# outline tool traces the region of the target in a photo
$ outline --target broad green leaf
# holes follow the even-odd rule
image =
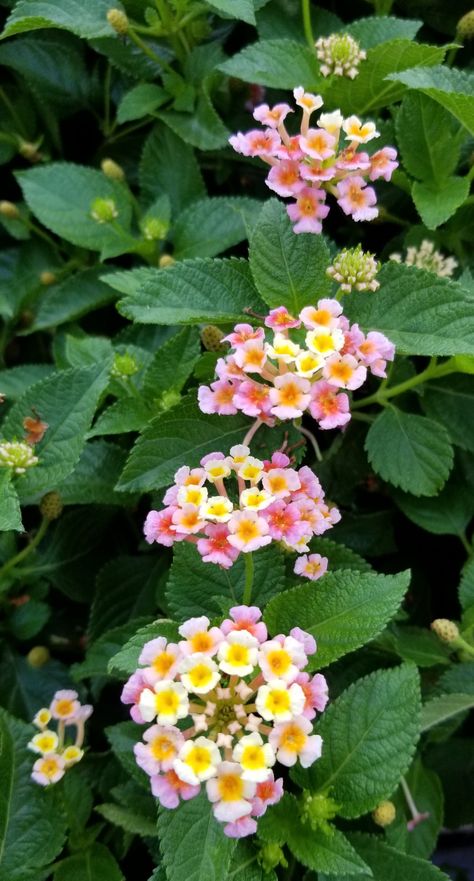
[[[207,0],[207,5],[219,13],[223,13],[225,18],[229,17],[242,20],[252,25],[255,25],[255,13],[253,0]]]
[[[433,864],[417,857],[408,855],[385,844],[382,838],[353,832],[349,837],[350,841],[360,856],[370,866],[370,874],[360,878],[360,881],[401,881],[401,879],[412,881],[449,881],[448,876]],[[319,881],[351,881],[349,876],[330,877],[325,875],[319,875]]]
[[[197,257],[213,257],[248,238],[252,229],[255,225],[261,208],[261,202],[245,197],[224,197],[220,196],[198,200],[188,207],[180,214],[173,228],[174,256],[178,259]]]
[[[69,475],[78,461],[85,442],[85,434],[89,427],[100,396],[108,382],[108,370],[100,365],[95,367],[75,368],[59,372],[31,386],[12,408],[5,419],[3,431],[5,437],[21,437],[23,433],[23,420],[35,408],[41,418],[49,426],[43,438],[35,448],[40,463],[26,473],[16,485],[21,500],[35,498],[48,490],[53,489]]]
[[[101,363],[108,363],[112,367],[113,351],[113,347],[110,339],[104,336],[82,335],[75,336],[67,333],[64,337],[60,338],[60,342],[55,352],[57,366],[61,369],[69,367],[79,368],[92,366]]]
[[[421,402],[423,409],[427,416],[440,422],[446,427],[453,443],[466,450],[474,453],[474,377],[467,375],[455,375],[434,380],[426,384]]]
[[[114,754],[128,775],[136,783],[149,793],[150,789],[149,777],[137,766],[133,749],[134,745],[140,738],[140,729],[137,724],[131,721],[116,724],[105,729],[105,734],[112,748]]]
[[[101,252],[102,258],[116,256],[133,247],[134,241],[129,232],[132,210],[132,204],[126,189],[121,183],[112,180],[97,170],[67,162],[55,162],[33,168],[16,174],[25,199],[32,212],[45,226],[57,235],[78,246]],[[91,215],[91,206],[96,198],[113,200],[118,214],[113,223],[98,223]]]
[[[117,39],[115,33],[113,37],[108,36],[96,38],[90,41],[91,48],[109,60],[112,66],[134,80],[154,81],[159,75],[163,75],[163,68],[155,59],[151,58],[130,40]],[[168,44],[158,41],[147,39],[148,47],[160,54],[160,58],[169,62],[173,60],[173,54]]]
[[[463,569],[459,588],[459,601],[464,611],[465,611],[474,605],[474,559],[471,558],[466,564]]]
[[[88,437],[94,437],[104,435],[109,435],[122,434],[130,432],[136,432],[142,430],[145,426],[155,414],[151,411],[150,406],[142,399],[137,397],[121,398],[114,402],[101,413],[91,429],[88,433]]]
[[[18,496],[12,478],[11,470],[3,467],[0,470],[0,531],[9,531],[7,530],[23,531],[21,512]]]
[[[423,182],[415,181],[412,188],[412,196],[416,207],[425,226],[429,229],[435,229],[449,219],[465,201],[468,196],[470,187],[470,180],[466,177],[450,176],[439,187]]]
[[[403,84],[411,89],[420,91],[432,98],[451,113],[467,128],[470,133],[474,135],[474,74],[468,71],[436,64],[432,67],[423,67],[389,74],[389,78]]]
[[[270,601],[265,612],[265,620],[271,633],[289,632],[292,627],[299,626],[314,635],[319,650],[309,662],[313,669],[324,667],[346,654],[353,651],[375,637],[382,630],[398,609],[409,584],[409,572],[403,572],[396,575],[385,575],[339,570],[325,575],[316,588],[311,584],[303,585],[284,592]]]
[[[343,114],[355,114],[362,116],[372,115],[376,111],[401,99],[406,87],[402,82],[387,79],[389,74],[411,68],[437,64],[443,60],[445,51],[442,47],[420,44],[408,39],[398,39],[382,43],[367,51],[367,59],[361,65],[357,77],[350,81],[343,77],[333,77],[331,82],[325,90],[325,104],[330,108],[339,107]]]
[[[42,293],[34,319],[27,329],[26,333],[31,333],[48,328],[55,327],[66,322],[73,321],[90,312],[110,302],[115,297],[108,286],[100,280],[101,269],[97,268],[85,270],[70,277],[61,282],[50,287]]]
[[[391,669],[379,670],[357,681],[331,703],[319,720],[315,729],[323,738],[323,756],[307,770],[299,768],[293,770],[292,775],[300,785],[317,791],[330,789],[331,795],[340,806],[339,815],[348,818],[357,817],[373,809],[384,799],[390,796],[409,766],[419,735],[420,688],[418,672],[414,665],[404,665]]]
[[[124,877],[117,862],[107,847],[95,841],[90,847],[78,854],[68,857],[60,862],[54,873],[53,881],[124,881]]]
[[[333,827],[328,832],[320,828],[315,833],[302,819],[296,797],[287,793],[275,807],[270,808],[259,822],[258,834],[265,841],[281,844],[286,843],[294,856],[305,866],[318,872],[330,872],[331,874],[348,873],[352,877],[359,877],[366,874],[367,866],[357,854],[343,833]]]
[[[409,413],[391,407],[382,411],[371,425],[366,438],[365,446],[370,463],[377,474],[390,483],[416,496],[434,496],[443,486],[453,465],[453,451],[447,430],[441,424],[425,417]]]
[[[39,669],[31,666],[26,657],[15,652],[4,640],[4,644],[0,662],[0,700],[3,708],[16,717],[24,719],[29,723],[40,706],[48,706],[55,691],[64,688],[75,688],[74,684],[65,665],[57,660],[51,659]]]
[[[77,682],[83,679],[107,675],[109,662],[121,649],[137,628],[142,627],[149,623],[148,617],[128,620],[123,624],[104,633],[95,640],[87,650],[84,661],[72,665],[71,674]]]
[[[178,639],[178,624],[170,619],[158,619],[140,628],[121,648],[109,661],[108,669],[109,673],[120,678],[125,678],[129,676],[137,669],[139,656],[146,642],[160,636],[166,637],[170,641],[175,643]]]
[[[377,646],[384,650],[388,647],[394,651],[402,660],[415,662],[419,667],[427,667],[450,664],[450,650],[431,631],[419,627],[393,624],[377,639]]]
[[[396,118],[396,132],[404,167],[408,173],[419,180],[440,185],[454,172],[458,164],[461,144],[459,125],[449,112],[442,109],[431,99],[419,92],[410,92],[404,97]]]
[[[96,806],[95,810],[109,822],[132,835],[156,837],[156,824],[142,815],[138,815],[127,809],[113,803],[104,803]]]
[[[364,50],[368,50],[380,44],[397,39],[404,39],[413,40],[424,22],[418,20],[404,19],[391,16],[380,16],[376,15],[359,19],[346,25],[341,29],[341,33],[348,33],[356,39]]]
[[[26,875],[29,881],[38,876],[42,868],[50,863],[62,849],[65,835],[65,819],[58,794],[53,788],[46,792],[31,780],[31,772],[34,761],[33,755],[26,747],[34,732],[34,728],[7,714],[4,709],[0,709],[0,777],[2,784],[0,791],[0,881],[23,881]]]
[[[416,857],[428,859],[434,850],[443,820],[443,792],[440,780],[437,774],[423,766],[420,759],[416,758],[405,779],[419,812],[427,815],[424,820],[413,829],[409,830],[407,824],[411,817],[402,788],[398,789],[395,795],[390,798],[396,806],[396,816],[394,822],[384,830],[387,840],[390,845]]]
[[[311,552],[320,554],[328,558],[329,571],[347,569],[359,572],[371,572],[373,567],[361,556],[350,548],[325,536],[319,536],[312,539],[310,544]],[[294,586],[301,586],[301,582],[296,575]]]
[[[126,451],[116,444],[98,440],[86,444],[79,460],[72,473],[68,475],[65,481],[56,487],[64,504],[73,504],[130,505],[134,501],[133,497],[116,491],[115,487],[125,463],[126,457]]]
[[[331,283],[325,272],[330,261],[329,250],[322,237],[309,234],[295,235],[284,205],[273,198],[265,204],[250,240],[249,257],[251,272],[260,295],[267,305],[273,308],[283,305],[287,307],[290,313],[296,316],[303,307],[315,303],[319,297],[328,296],[331,291]]]
[[[125,317],[141,323],[174,324],[182,323],[191,324],[209,321],[214,323],[220,321],[231,322],[245,319],[245,308],[260,312],[265,311],[265,307],[254,287],[247,262],[236,258],[224,259],[195,258],[181,262],[165,270],[156,270],[154,277],[144,282],[137,291],[119,301],[118,309]]]
[[[176,546],[172,565],[170,571],[167,592],[169,607],[174,616],[180,620],[204,614],[210,617],[220,612],[220,599],[232,605],[242,603],[245,580],[245,563],[242,554],[228,572],[213,564],[203,564],[202,559],[194,546],[183,542]],[[267,548],[263,548],[254,554],[254,563],[255,569],[254,580],[253,601],[262,608],[271,597],[277,595],[284,587],[285,583],[283,554],[274,546]]]
[[[143,383],[143,393],[148,402],[159,402],[163,395],[170,391],[180,392],[193,371],[195,365],[200,355],[200,339],[198,329],[192,327],[185,327],[164,343],[162,347],[157,350],[153,359],[146,371]]]
[[[247,838],[237,842],[226,877],[230,881],[277,881],[277,877],[274,872],[266,873],[261,864],[257,861],[258,851],[256,847],[252,845],[251,840]]]
[[[35,383],[46,378],[54,372],[54,366],[51,364],[24,364],[0,371],[0,390],[10,402],[17,400]]]
[[[109,561],[99,572],[96,581],[96,590],[90,614],[88,629],[88,638],[92,641],[106,631],[142,616],[152,615],[156,609],[156,595],[162,563],[161,559],[150,556],[139,557],[121,556]]]
[[[41,631],[51,615],[51,610],[48,604],[40,600],[32,598],[24,604],[18,607],[13,609],[7,618],[8,622],[8,628],[15,639],[23,641],[31,639]]]
[[[160,809],[158,821],[158,831],[163,860],[169,881],[220,881],[227,877],[227,872],[236,841],[224,836],[222,824],[216,821],[212,812],[212,807],[203,791],[198,797],[181,804],[179,810],[173,811]]]
[[[352,321],[357,321],[366,332],[375,329],[384,333],[396,344],[398,354],[444,355],[474,354],[474,302],[467,292],[457,283],[417,268],[389,261],[383,267],[378,276],[381,286],[376,297],[367,297],[364,292],[354,292],[348,297],[345,312]]]
[[[206,86],[202,85],[197,98],[196,106],[192,112],[162,111],[157,115],[165,122],[175,134],[188,144],[201,150],[214,150],[226,146],[230,133],[217,113],[213,105]]]
[[[417,498],[410,493],[394,492],[394,498],[396,503],[407,517],[415,523],[430,532],[437,534],[448,534],[457,535],[462,534],[474,515],[474,500],[472,491],[466,484],[461,475],[456,480],[454,472],[438,495],[431,497],[425,497]]]
[[[205,195],[205,189],[201,174],[192,148],[163,124],[159,124],[152,131],[145,143],[139,170],[140,184],[144,197],[151,202],[158,196],[165,192],[169,196],[173,211],[178,213],[188,206],[193,201]]]
[[[117,122],[120,124],[133,120],[140,119],[154,111],[169,99],[169,97],[163,88],[151,83],[143,83],[134,87],[124,94],[117,108]]]
[[[7,21],[2,37],[7,37],[15,34],[42,28],[59,28],[68,30],[80,37],[88,39],[96,37],[112,37],[117,35],[107,21],[106,14],[110,6],[109,0],[19,0]],[[121,4],[117,1],[116,8],[121,8]]]
[[[272,39],[257,42],[247,46],[237,54],[222,64],[219,69],[229,76],[249,82],[280,89],[290,89],[302,85],[309,90],[319,90],[324,80],[319,72],[319,64],[314,53],[309,48],[289,39]]]
[[[424,704],[421,711],[421,731],[425,732],[437,725],[468,709],[474,708],[474,694],[450,693],[433,698]]]
[[[474,695],[474,661],[470,661],[451,665],[450,669],[446,670],[438,680],[435,688],[442,693],[454,693],[468,695]]]

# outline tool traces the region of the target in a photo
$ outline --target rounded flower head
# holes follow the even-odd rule
[[[339,283],[341,291],[350,293],[353,288],[360,291],[367,290],[376,291],[380,286],[376,278],[380,265],[375,259],[373,254],[363,251],[359,244],[355,249],[343,249],[334,260],[332,265],[327,270],[327,274]]]
[[[19,441],[0,441],[0,467],[6,467],[11,468],[14,474],[20,475],[26,472],[30,468],[38,464],[39,458],[35,456],[31,445],[27,443]]]
[[[321,74],[325,77],[330,75],[343,76],[353,79],[358,75],[360,62],[366,59],[366,53],[360,47],[358,42],[348,34],[333,34],[327,37],[322,37],[318,39],[315,45],[318,59],[322,62],[320,66]]]

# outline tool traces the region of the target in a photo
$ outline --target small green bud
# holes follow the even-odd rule
[[[321,61],[320,70],[321,74],[326,77],[332,74],[338,76],[345,76],[352,79],[358,75],[360,62],[366,59],[366,53],[355,39],[348,34],[333,34],[327,37],[320,37],[315,44],[317,58]]]
[[[145,239],[152,241],[165,239],[167,233],[169,228],[169,223],[156,217],[150,216],[143,218],[140,225]]]
[[[21,140],[19,144],[18,151],[21,155],[29,161],[33,163],[41,161],[41,156],[38,150],[39,143],[34,143]]]
[[[267,843],[262,846],[258,854],[257,859],[265,872],[270,872],[278,866],[288,867],[288,864],[281,846],[275,843]]]
[[[51,521],[56,519],[61,515],[63,508],[62,500],[60,494],[56,491],[52,491],[44,495],[40,503],[40,512],[44,518]]]
[[[302,796],[301,817],[303,821],[308,823],[315,832],[319,828],[328,834],[332,834],[333,830],[328,821],[332,820],[337,814],[340,806],[329,796],[322,794],[313,795],[305,790]]]
[[[52,272],[46,270],[40,273],[40,283],[45,286],[53,285],[57,280],[57,276]]]
[[[30,468],[38,464],[38,457],[35,456],[31,446],[27,443],[20,441],[2,441],[0,444],[0,467],[8,467],[12,469],[14,473],[19,475],[24,473]]]
[[[101,163],[101,169],[105,176],[113,180],[122,181],[125,179],[125,173],[122,167],[117,163],[113,160],[109,158],[104,158]]]
[[[180,393],[172,389],[170,389],[162,394],[160,401],[161,406],[163,410],[168,410],[180,401],[181,397]]]
[[[34,646],[28,653],[26,657],[27,662],[31,668],[39,668],[45,665],[49,661],[50,657],[50,653],[47,647],[43,646]]]
[[[459,38],[463,40],[470,40],[474,38],[474,9],[466,13],[458,22],[457,26],[456,33]]]
[[[459,628],[454,622],[448,619],[436,619],[430,625],[431,629],[441,641],[449,644],[455,642],[459,636]]]
[[[376,278],[380,265],[372,253],[362,251],[360,244],[356,247],[351,249],[343,249],[334,259],[332,265],[327,268],[326,274],[340,284],[340,290],[347,294],[354,288],[360,291],[367,290],[376,291],[380,286]]]
[[[107,19],[111,27],[120,35],[127,35],[129,28],[129,21],[126,13],[119,9],[115,8],[110,8],[107,13]]]
[[[392,801],[382,801],[375,809],[372,814],[372,817],[375,824],[383,828],[389,826],[394,820],[396,816],[396,808]]]
[[[114,200],[112,199],[96,198],[91,205],[91,217],[97,222],[101,224],[108,223],[118,217],[118,211]]]
[[[221,341],[225,335],[219,327],[212,325],[205,325],[200,332],[201,340],[204,347],[207,351],[223,353],[227,351],[228,349],[227,345]]]
[[[21,215],[19,210],[17,206],[13,203],[3,199],[0,203],[0,214],[6,218],[11,219],[19,219]]]
[[[159,262],[159,267],[162,268],[167,268],[173,266],[176,262],[174,258],[169,254],[164,254],[160,257]]]
[[[121,378],[129,378],[138,372],[139,367],[133,356],[126,352],[124,355],[116,354],[114,360],[111,372],[114,377]]]

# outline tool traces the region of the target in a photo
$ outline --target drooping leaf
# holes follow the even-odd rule
[[[99,279],[100,269],[94,268],[85,270],[47,289],[39,300],[38,307],[34,319],[27,329],[28,333],[54,327],[67,322],[76,320],[83,315],[108,303],[114,298],[109,286],[105,284]]]
[[[450,693],[433,698],[425,703],[422,708],[421,715],[421,729],[424,733],[444,721],[451,718],[459,713],[474,707],[474,694]]]
[[[440,185],[454,172],[458,164],[461,144],[460,126],[448,111],[443,110],[433,100],[419,92],[410,92],[404,97],[396,119],[396,131],[404,166],[407,172],[418,180]]]
[[[474,135],[474,92],[473,85],[474,77],[472,72],[435,64],[431,67],[423,67],[389,73],[389,79],[398,81],[411,89],[419,90],[430,97],[449,111],[467,128],[470,133]]]
[[[106,14],[110,6],[108,0],[19,0],[8,19],[2,37],[7,37],[15,34],[42,28],[59,28],[68,30],[81,37],[88,39],[96,37],[117,37],[107,20]],[[117,2],[117,8],[121,8],[121,4]]]
[[[463,533],[474,514],[474,501],[472,491],[462,480],[462,475],[457,476],[456,469],[438,495],[430,497],[415,497],[410,493],[394,492],[394,498],[396,503],[407,517],[415,523],[430,532],[437,534],[449,534],[458,535]]]
[[[71,673],[76,682],[87,678],[107,676],[109,662],[121,649],[137,628],[142,627],[149,623],[148,617],[132,620],[128,620],[124,623],[107,631],[99,636],[90,646],[87,650],[84,661],[74,664],[71,668]]]
[[[159,559],[148,556],[137,557],[129,556],[121,556],[108,562],[98,573],[96,590],[89,620],[88,633],[89,640],[94,640],[101,634],[138,617],[152,615],[156,609],[156,593],[162,563]]]
[[[162,347],[157,350],[145,374],[143,384],[143,393],[148,402],[159,402],[163,395],[171,391],[180,392],[193,371],[200,354],[200,340],[198,330],[192,327],[185,327],[164,343]]]
[[[351,843],[370,868],[370,873],[359,881],[400,881],[400,878],[405,878],[411,881],[449,881],[449,877],[436,866],[427,861],[405,853],[387,845],[380,837],[351,833],[349,837]],[[336,881],[325,875],[320,875],[320,881]],[[349,877],[338,877],[337,881],[349,881]]]
[[[96,806],[95,810],[109,822],[132,835],[136,835],[154,837],[156,834],[156,823],[142,815],[138,815],[125,808],[113,803],[104,803]]]
[[[101,440],[86,443],[79,460],[72,473],[61,483],[56,487],[64,504],[80,504],[125,505],[131,506],[135,497],[115,491],[115,487],[125,463],[126,457],[126,451],[116,444]]]
[[[247,46],[227,61],[220,65],[220,70],[229,76],[249,82],[280,89],[291,89],[303,84],[309,90],[320,90],[322,79],[315,53],[311,52],[307,47],[288,39],[272,39],[257,42]]]

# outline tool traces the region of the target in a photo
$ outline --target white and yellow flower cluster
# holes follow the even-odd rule
[[[165,808],[176,808],[181,798],[187,800],[197,795],[204,783],[216,819],[225,824],[224,832],[231,837],[243,837],[256,831],[256,818],[264,813],[268,805],[277,803],[283,793],[283,781],[274,779],[273,768],[277,761],[289,768],[298,761],[307,768],[321,755],[321,737],[312,733],[312,718],[327,705],[327,687],[324,677],[303,672],[316,647],[314,637],[295,627],[288,636],[280,635],[270,640],[258,607],[240,606],[230,609],[230,616],[219,627],[211,627],[206,616],[190,619],[179,627],[179,643],[170,643],[163,637],[154,638],[144,646],[139,659],[140,666],[123,688],[122,702],[132,705],[131,716],[137,723],[152,723],[134,749],[137,763],[150,777],[152,792]]]
[[[93,709],[91,705],[79,703],[77,691],[69,690],[59,690],[55,694],[49,708],[41,708],[34,717],[33,723],[40,731],[32,737],[28,745],[29,749],[41,756],[35,761],[31,778],[37,783],[44,786],[59,782],[67,770],[81,760],[84,754],[83,748],[85,723],[92,713]],[[68,728],[76,728],[74,738],[68,738]],[[51,722],[56,723],[56,731],[49,727]]]

